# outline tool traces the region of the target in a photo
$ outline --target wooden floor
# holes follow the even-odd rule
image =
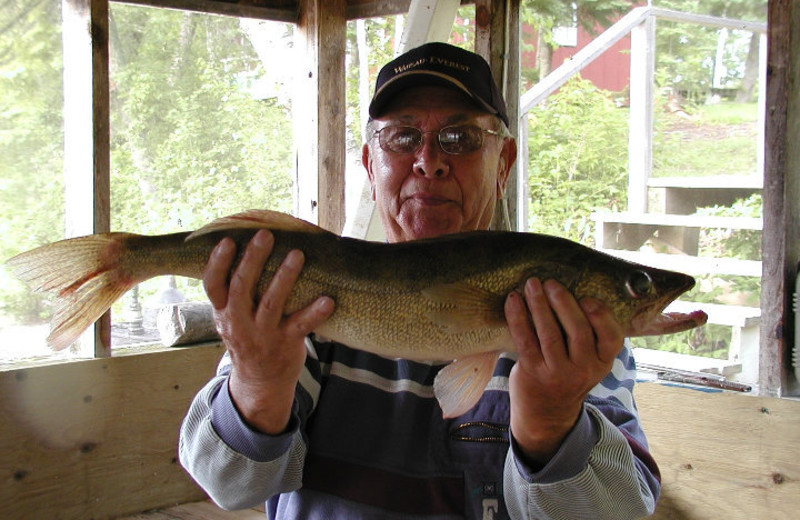
[[[130,516],[120,518],[117,520],[265,520],[265,514],[263,506],[252,509],[236,511],[226,511],[221,509],[210,501],[204,501],[184,504],[165,509],[152,511]]]

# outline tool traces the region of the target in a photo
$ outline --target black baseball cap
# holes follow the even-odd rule
[[[378,117],[395,95],[404,90],[412,87],[436,85],[454,88],[468,95],[481,109],[498,116],[509,126],[509,121],[504,100],[493,78],[489,65],[480,55],[446,43],[432,42],[412,49],[389,62],[380,70],[376,83],[375,92],[369,107],[369,115],[374,118]]]

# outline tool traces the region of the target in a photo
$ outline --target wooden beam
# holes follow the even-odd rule
[[[767,395],[798,394],[798,382],[790,370],[794,329],[791,298],[800,260],[800,237],[797,232],[797,224],[800,220],[800,150],[797,145],[800,140],[800,96],[797,89],[800,85],[800,4],[791,0],[770,0],[768,4],[768,69],[766,103],[767,114],[765,167],[763,195],[764,230],[762,236],[763,268],[761,302],[762,313],[761,350],[759,362],[760,390]]]
[[[519,133],[519,109],[520,53],[519,41],[520,37],[519,18],[520,0],[477,0],[475,4],[476,16],[476,31],[475,52],[481,55],[489,62],[494,78],[503,93],[510,122],[510,132],[517,137]],[[504,198],[496,206],[491,229],[520,229],[519,210],[526,211],[526,203],[520,203],[520,182],[524,182],[519,175],[520,169],[519,165],[511,170]]]
[[[241,1],[237,2],[214,0],[124,0],[124,3],[135,4],[163,8],[239,17],[244,17],[265,20],[293,23],[297,22],[298,16],[298,8],[296,0],[283,0]]]
[[[408,12],[412,0],[348,0],[346,14],[348,20],[403,14]]]
[[[521,67],[521,25],[520,18],[521,0],[508,0],[506,6],[506,47],[505,58],[506,62],[504,82],[502,87],[510,122],[509,131],[517,138],[518,148],[521,137],[519,130],[519,111]],[[527,213],[527,200],[524,195],[528,192],[523,185],[527,183],[527,179],[519,173],[525,171],[520,168],[520,156],[518,151],[518,161],[511,171],[507,186],[505,197],[509,221],[509,229],[517,231],[526,231],[520,224],[524,220],[520,218],[520,213]]]
[[[346,107],[344,62],[346,38],[345,0],[301,0],[297,46],[300,52],[297,77],[298,83],[293,101],[293,117],[296,123],[295,140],[297,151],[297,215],[336,233],[342,233],[345,216],[345,121]]]
[[[109,76],[108,23],[108,0],[62,0],[62,30],[64,97],[64,165],[65,189],[65,221],[67,237],[108,232],[110,227]],[[88,357],[110,357],[110,313],[106,313],[79,342],[81,352]]]

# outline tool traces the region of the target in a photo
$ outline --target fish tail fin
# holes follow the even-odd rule
[[[51,331],[47,341],[53,350],[62,350],[74,342],[88,327],[108,310],[115,301],[142,279],[126,272],[123,261],[126,253],[130,250],[127,243],[133,235],[125,233],[106,233],[64,240],[50,244],[20,254],[5,262],[16,276],[30,285],[35,291],[54,293],[57,297],[56,309],[51,322]]]

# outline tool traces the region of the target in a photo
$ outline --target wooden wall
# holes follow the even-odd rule
[[[214,345],[161,351],[152,354],[93,360],[0,372],[0,469],[0,519],[9,520],[38,518],[105,519],[205,498],[177,462],[177,442],[180,423],[193,395],[212,376],[223,349]],[[790,519],[800,507],[800,462],[796,454],[800,445],[800,401],[664,386],[654,383],[639,384],[635,393],[644,426],[663,476],[664,490],[655,520],[765,519]]]
[[[205,496],[186,474],[177,461],[177,442],[180,423],[194,394],[213,376],[222,348],[215,345],[169,350],[152,354],[91,360],[0,372],[0,504],[0,518],[5,520],[109,518],[200,499]]]
[[[800,517],[800,459],[797,454],[800,443],[800,401],[747,395],[734,392],[704,391],[692,388],[646,383],[637,386],[635,395],[643,424],[653,454],[659,464],[663,483],[662,496],[654,520],[782,520]]]

